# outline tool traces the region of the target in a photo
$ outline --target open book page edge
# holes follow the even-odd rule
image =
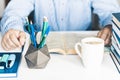
[[[50,52],[56,52],[64,54],[76,54],[76,52],[74,48],[75,44],[75,43],[80,42],[81,38],[82,38],[90,36],[96,36],[95,32],[91,33],[91,34],[87,32],[86,33],[80,32],[51,32],[48,36],[47,41],[49,42],[47,44]],[[51,38],[57,38],[58,39],[56,43],[56,41],[48,41],[51,40],[55,40]],[[52,46],[49,44],[54,44]]]

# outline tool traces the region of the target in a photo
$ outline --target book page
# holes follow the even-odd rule
[[[47,40],[47,45],[50,53],[51,52],[55,52],[65,54],[76,54],[76,52],[74,48],[74,47],[76,43],[81,41],[81,39],[85,37],[96,36],[96,33],[94,32],[91,33],[90,31],[86,32],[73,32],[70,31],[66,32],[52,32],[48,35]]]
[[[49,34],[47,38],[47,45],[50,53],[51,52],[56,52],[64,54],[66,54],[64,43],[64,38],[62,37],[65,37],[61,34],[63,33],[53,32]]]

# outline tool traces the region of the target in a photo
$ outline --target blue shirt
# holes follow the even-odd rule
[[[88,30],[90,29],[91,21],[91,16],[92,12],[97,14],[99,17],[99,22],[101,26],[104,26],[108,24],[111,24],[111,13],[116,12],[120,9],[118,4],[116,0],[11,0],[11,1],[7,7],[4,12],[3,18],[2,18],[0,27],[3,34],[7,31],[12,28],[15,29],[19,30],[23,30],[23,26],[25,21],[25,17],[28,16],[34,9],[34,19],[35,23],[41,26],[42,26],[43,18],[44,16],[48,17],[49,23],[50,27],[51,25],[51,30],[56,31],[67,31],[65,30],[72,31],[84,30]]]

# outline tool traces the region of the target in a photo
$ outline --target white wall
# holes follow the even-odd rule
[[[0,0],[0,18],[2,16],[5,5],[5,1],[4,3],[5,0]]]

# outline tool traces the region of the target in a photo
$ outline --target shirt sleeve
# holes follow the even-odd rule
[[[119,12],[120,12],[120,7],[117,1],[118,0],[91,0],[91,5],[93,9],[93,13],[97,14],[99,18],[100,27],[102,28],[106,25],[111,24],[112,18],[112,13]]]
[[[3,15],[0,26],[1,28],[2,35],[6,34],[4,33],[6,32],[10,29],[14,29],[23,31],[23,27],[25,19],[25,17],[26,17],[31,13],[29,12],[33,11],[34,7],[34,0],[11,0],[7,6],[3,14]]]

